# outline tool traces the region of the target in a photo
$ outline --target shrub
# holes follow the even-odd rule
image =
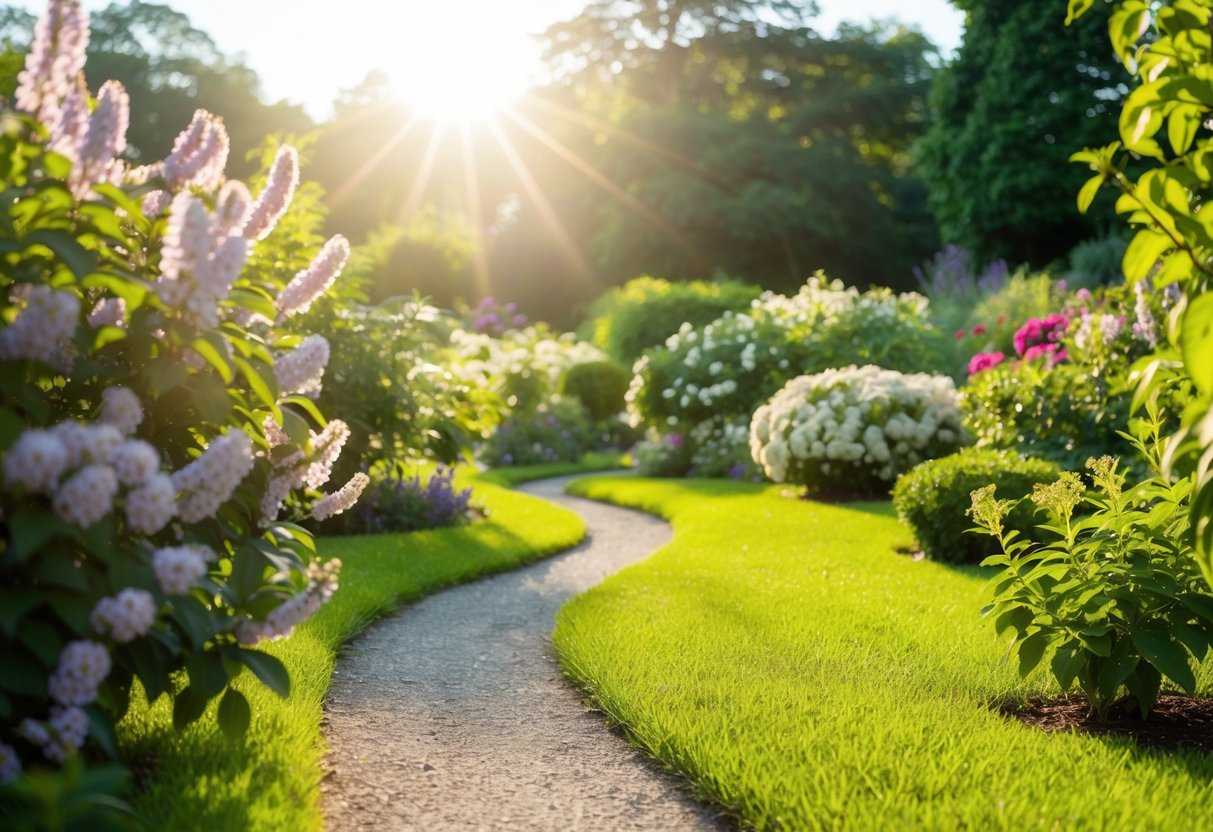
[[[517,411],[500,425],[480,450],[480,461],[494,467],[515,466],[564,461],[577,461],[595,446],[595,434],[583,407],[577,399],[555,397],[529,411]]]
[[[1030,318],[1043,318],[1063,307],[1065,299],[1065,287],[1052,279],[1047,273],[1031,274],[1021,271],[1011,276],[999,290],[974,306],[970,320],[970,327],[979,325],[987,329],[983,351],[999,351],[1010,355],[1014,349],[1014,336],[1019,327]]]
[[[1190,694],[1197,688],[1194,672],[1213,644],[1213,601],[1197,560],[1183,542],[1190,537],[1188,501],[1192,485],[1188,479],[1173,483],[1159,474],[1127,489],[1113,457],[1104,457],[1087,462],[1096,489],[1088,496],[1078,475],[1067,471],[1053,484],[1036,486],[1030,499],[1048,513],[1055,539],[1041,546],[1018,537],[1005,520],[1018,501],[998,499],[993,484],[972,493],[973,520],[999,542],[1002,553],[984,560],[985,565],[1006,567],[992,582],[994,602],[984,611],[993,616],[998,635],[1012,630],[1020,674],[1025,676],[1044,661],[1064,692],[1077,683],[1098,719],[1103,720],[1124,687],[1147,718],[1165,677]],[[1077,520],[1074,511],[1085,503],[1094,512]],[[1150,448],[1138,446],[1157,465]]]
[[[914,293],[897,295],[882,287],[860,293],[818,273],[792,298],[768,292],[746,313],[728,313],[699,330],[686,324],[661,347],[649,351],[638,363],[628,401],[638,420],[657,428],[679,425],[688,434],[693,426],[716,417],[749,417],[757,406],[795,376],[853,364],[872,364],[901,371],[943,368],[936,348],[939,335],[926,318],[927,301]]]
[[[967,448],[949,456],[923,462],[900,477],[893,490],[893,504],[900,518],[913,532],[917,544],[927,557],[941,561],[975,563],[1000,551],[996,541],[985,535],[967,533],[974,524],[968,515],[972,491],[994,483],[1001,495],[1017,500],[1028,495],[1034,484],[1054,482],[1062,470],[1052,462],[1021,457],[1012,451]],[[1004,526],[1026,538],[1035,538],[1035,513],[1030,503],[1022,502],[1004,519]]]
[[[749,420],[717,418],[702,422],[693,429],[689,438],[690,462],[689,475],[698,477],[754,480],[761,479],[761,475],[754,463],[749,450]]]
[[[954,385],[949,377],[921,374],[907,375],[870,366],[851,367],[795,378],[752,416],[750,446],[753,458],[770,480],[804,485],[810,495],[832,498],[879,496],[885,494],[898,475],[922,461],[954,452],[962,440],[959,409]]]
[[[626,368],[614,361],[593,361],[574,365],[565,370],[559,382],[559,393],[563,396],[572,396],[580,401],[593,421],[598,422],[604,421],[623,412],[626,406],[625,398],[631,379],[631,374]]]
[[[681,477],[686,475],[691,467],[691,446],[680,433],[673,432],[662,435],[652,434],[634,447],[632,451],[637,471],[641,476],[654,477]]]
[[[587,325],[592,342],[612,357],[630,366],[647,349],[660,345],[685,322],[697,328],[717,319],[726,312],[739,312],[746,309],[761,291],[757,286],[731,280],[715,282],[696,281],[677,283],[650,277],[639,277],[606,293],[591,305],[587,315]]]
[[[395,462],[380,465],[370,471],[371,482],[354,511],[344,516],[350,518],[341,528],[347,534],[365,534],[395,532],[407,532],[461,525],[470,521],[472,489],[456,490],[453,483],[454,469],[439,466],[423,483],[421,473],[408,474],[406,463]]]
[[[273,229],[295,190],[298,163],[292,148],[280,148],[256,200],[242,183],[224,179],[228,140],[222,120],[199,110],[168,158],[151,170],[131,171],[115,159],[123,147],[128,98],[118,83],[104,84],[91,115],[81,76],[88,23],[78,3],[51,2],[16,98],[24,113],[4,112],[0,141],[0,179],[5,188],[0,229],[0,448],[4,449],[2,499],[4,543],[0,571],[5,623],[0,629],[0,777],[9,782],[22,772],[79,758],[117,758],[113,726],[126,710],[136,680],[152,702],[169,695],[178,729],[202,717],[216,698],[219,725],[230,737],[242,734],[250,719],[248,701],[228,683],[245,667],[282,696],[290,683],[279,660],[253,646],[288,634],[335,592],[338,561],[318,564],[312,535],[295,523],[306,512],[319,521],[348,509],[366,482],[361,475],[331,495],[320,495],[348,432],[344,422],[326,421],[310,397],[319,392],[330,349],[321,335],[285,334],[276,324],[300,313],[338,277],[343,241],[336,238],[288,282],[260,265],[278,259]],[[56,124],[50,133],[33,115]]]
[[[1128,243],[1124,237],[1118,234],[1111,234],[1104,237],[1084,241],[1075,246],[1068,255],[1069,268],[1065,276],[1068,290],[1084,289],[1093,290],[1105,285],[1124,283],[1122,264]]]

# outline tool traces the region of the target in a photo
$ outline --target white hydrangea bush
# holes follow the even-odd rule
[[[810,495],[826,497],[883,496],[901,473],[924,461],[955,452],[964,441],[958,395],[951,377],[921,373],[905,374],[871,365],[847,367],[795,378],[754,413],[750,427],[750,450],[754,461],[773,482],[804,485]]]
[[[170,695],[178,727],[198,719],[217,697],[220,727],[232,736],[242,733],[251,717],[247,699],[229,683],[244,667],[284,696],[290,683],[282,663],[254,645],[286,636],[335,592],[340,561],[319,564],[311,532],[280,515],[293,494],[318,520],[349,509],[366,483],[363,477],[323,494],[349,429],[339,420],[326,421],[312,399],[320,389],[329,351],[323,335],[281,334],[274,325],[307,308],[337,279],[349,250],[343,237],[330,239],[309,266],[287,281],[246,266],[255,248],[272,261],[275,227],[290,203],[299,177],[296,153],[283,147],[257,194],[225,175],[229,139],[222,120],[200,109],[162,162],[132,170],[121,159],[129,116],[126,92],[113,81],[103,86],[91,111],[81,71],[88,38],[87,16],[78,0],[50,0],[18,84],[15,111],[0,112],[0,180],[6,185],[0,241],[0,590],[0,785],[77,756],[117,758],[113,725],[123,714],[136,679],[151,700]]]

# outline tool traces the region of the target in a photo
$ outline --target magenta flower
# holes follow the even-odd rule
[[[1045,344],[1057,345],[1069,325],[1069,318],[1059,313],[1053,313],[1042,319],[1036,318],[1029,319],[1014,335],[1014,344],[1017,354],[1026,357],[1028,350],[1035,346]]]
[[[968,375],[971,377],[979,373],[990,369],[1002,363],[1006,357],[1004,353],[999,351],[988,353],[977,353],[970,360],[968,367]]]

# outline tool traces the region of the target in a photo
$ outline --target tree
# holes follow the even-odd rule
[[[154,161],[167,155],[178,132],[188,124],[196,107],[224,114],[232,146],[231,165],[234,175],[246,175],[254,170],[245,157],[270,133],[302,134],[313,128],[310,120],[300,107],[284,103],[266,104],[261,100],[258,76],[242,62],[224,56],[209,35],[191,25],[188,16],[165,5],[134,0],[128,4],[116,2],[90,15],[91,36],[86,66],[91,76],[119,80],[130,94],[132,119],[128,135],[131,157],[140,162]],[[33,16],[17,8],[0,8],[0,39],[24,54],[32,34]]]
[[[1101,8],[1069,27],[1063,27],[1064,13],[1055,0],[954,0],[967,14],[964,41],[956,60],[938,77],[932,96],[932,125],[919,147],[920,171],[930,190],[930,202],[945,240],[969,248],[981,262],[999,259],[1042,266],[1067,253],[1076,244],[1103,231],[1113,221],[1109,205],[1101,205],[1085,218],[1078,215],[1073,197],[1083,177],[1067,159],[1073,148],[1096,144],[1117,128],[1117,101],[1126,91],[1127,75],[1107,47],[1107,11]]]

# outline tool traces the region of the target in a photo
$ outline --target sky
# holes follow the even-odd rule
[[[340,0],[159,0],[188,15],[195,26],[209,33],[223,52],[241,55],[260,77],[267,98],[302,103],[314,117],[325,118],[339,90],[357,85],[372,68],[386,69],[404,98],[423,107],[465,99],[472,107],[517,95],[537,70],[538,48],[531,36],[553,22],[574,16],[583,5],[583,0]],[[959,46],[963,16],[945,0],[817,0],[822,13],[813,24],[819,31],[833,32],[839,21],[894,17],[919,27],[948,55]],[[44,4],[39,0],[18,0],[18,4],[39,12]],[[86,9],[103,8],[110,0],[85,0]]]

